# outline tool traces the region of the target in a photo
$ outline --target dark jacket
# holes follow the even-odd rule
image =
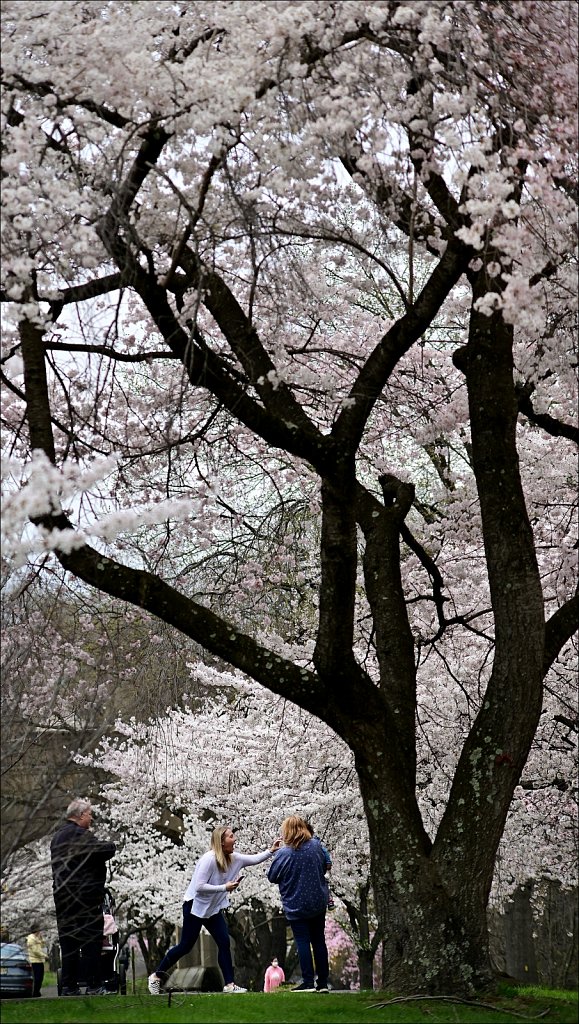
[[[276,852],[268,872],[268,880],[279,885],[281,899],[285,916],[289,920],[305,919],[318,916],[326,910],[328,899],[328,885],[324,875],[327,867],[325,850],[319,840],[314,839],[303,842],[297,849],[286,845]]]
[[[54,899],[56,904],[63,904],[71,901],[80,902],[86,905],[95,905],[103,902],[106,877],[106,863],[116,852],[115,843],[98,840],[90,830],[82,827],[72,820],[68,818],[58,829],[51,842],[51,855]]]

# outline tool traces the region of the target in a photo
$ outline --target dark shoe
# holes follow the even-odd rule
[[[320,993],[328,993],[329,991],[328,987],[321,986],[316,988],[316,991]]]
[[[82,993],[79,987],[73,989],[71,988],[64,988],[61,993],[62,996],[81,996]]]
[[[87,987],[85,994],[88,996],[93,995],[106,995],[111,994],[107,988],[103,986],[100,986],[96,988]]]
[[[291,991],[296,992],[315,992],[316,990],[315,986],[309,986],[303,982],[301,984],[291,989]]]

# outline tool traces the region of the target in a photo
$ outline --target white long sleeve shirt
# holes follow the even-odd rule
[[[274,855],[269,849],[254,855],[243,855],[234,851],[231,856],[231,862],[225,871],[220,871],[217,865],[214,852],[210,851],[201,856],[195,867],[191,881],[184,895],[184,901],[193,900],[191,914],[201,918],[207,918],[216,914],[222,909],[229,906],[229,893],[226,889],[226,883],[237,878],[241,869],[247,866],[259,864]]]

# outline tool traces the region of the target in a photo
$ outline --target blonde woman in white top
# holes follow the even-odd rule
[[[212,936],[218,946],[218,962],[224,978],[224,993],[241,993],[247,990],[235,984],[228,929],[222,910],[229,905],[229,894],[235,890],[242,880],[239,873],[242,868],[261,863],[273,855],[281,845],[281,839],[276,839],[270,848],[254,855],[242,855],[234,851],[236,839],[230,826],[218,826],[212,833],[210,850],[201,856],[195,867],[191,881],[184,895],[183,912],[183,928],[180,942],[166,953],[156,970],[148,978],[149,992],[153,995],[160,995],[162,986],[167,980],[169,969],[192,949],[203,925]]]

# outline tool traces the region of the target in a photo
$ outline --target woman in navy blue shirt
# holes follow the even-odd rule
[[[295,938],[302,974],[302,983],[293,991],[328,992],[328,953],[324,935],[326,910],[328,901],[328,885],[325,875],[327,865],[325,853],[319,840],[313,838],[305,820],[298,816],[289,816],[281,824],[281,834],[284,844],[275,854],[268,873],[268,880],[279,885],[283,910]],[[314,963],[317,976],[317,988],[314,981]]]

